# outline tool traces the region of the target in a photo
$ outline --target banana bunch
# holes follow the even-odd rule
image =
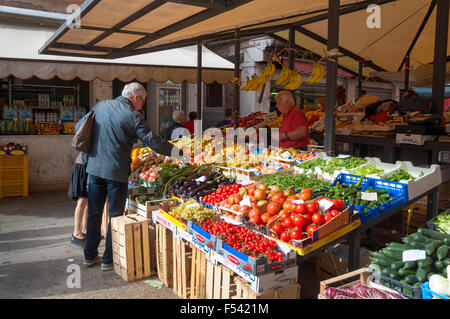
[[[313,67],[313,71],[310,77],[308,78],[307,83],[311,84],[315,84],[320,82],[323,78],[325,73],[323,66],[320,63],[316,62],[315,62]]]
[[[284,88],[287,90],[295,90],[299,87],[300,87],[303,81],[302,76],[297,72],[293,70],[291,70],[291,73],[290,80],[286,86],[285,84]]]
[[[241,90],[246,91],[255,91],[264,84],[263,79],[256,75],[256,72],[255,75],[254,73],[250,79],[247,75],[246,84],[241,89]]]
[[[283,65],[282,68],[282,72],[281,70],[280,75],[277,81],[276,80],[276,85],[281,85],[283,86],[289,83],[291,79],[291,70],[290,70]]]

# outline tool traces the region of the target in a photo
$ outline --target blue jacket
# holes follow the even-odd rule
[[[113,100],[106,100],[99,103],[76,124],[76,131],[94,109],[96,110],[94,124],[92,134],[91,149],[86,170],[90,174],[101,178],[118,182],[127,182],[130,173],[131,157],[132,148],[139,138],[143,144],[164,155],[171,155],[167,145],[161,144],[161,140],[157,137],[153,135],[151,129],[134,108],[131,102],[126,98],[121,96]]]

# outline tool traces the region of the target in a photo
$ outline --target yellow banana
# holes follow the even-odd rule
[[[307,81],[308,84],[310,84],[314,83],[313,80],[317,74],[318,70],[318,66],[319,64],[315,62],[313,65],[313,70],[310,76]]]
[[[249,85],[251,81],[251,80],[247,75],[246,79],[246,83],[241,89],[241,90],[246,91],[248,90]]]
[[[290,81],[291,73],[289,69],[283,66],[282,70],[280,74],[280,76],[276,82],[277,85],[285,85]]]
[[[285,87],[285,89],[290,90],[294,90],[301,86],[303,80],[300,74],[294,71],[291,71],[292,77],[291,75],[291,80]]]
[[[318,64],[319,68],[319,75],[316,82],[314,83],[318,83],[321,82],[324,76],[325,72],[323,65],[322,66],[319,62]]]
[[[254,74],[251,79],[250,84],[248,88],[248,91],[254,91],[259,85],[259,77],[255,74]]]

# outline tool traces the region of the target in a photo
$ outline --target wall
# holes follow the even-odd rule
[[[36,135],[28,136],[0,136],[0,144],[5,143],[13,142],[28,146],[29,169],[29,192],[55,190],[67,190],[70,183],[73,168],[75,160],[79,152],[73,149],[70,144],[73,137],[72,135],[48,135],[44,136]]]

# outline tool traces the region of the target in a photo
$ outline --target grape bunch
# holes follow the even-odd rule
[[[198,203],[194,200],[190,200],[180,205],[169,213],[176,218],[182,218],[192,220],[196,220],[197,222],[211,220],[214,216],[214,212],[211,210],[202,206],[202,205]]]

